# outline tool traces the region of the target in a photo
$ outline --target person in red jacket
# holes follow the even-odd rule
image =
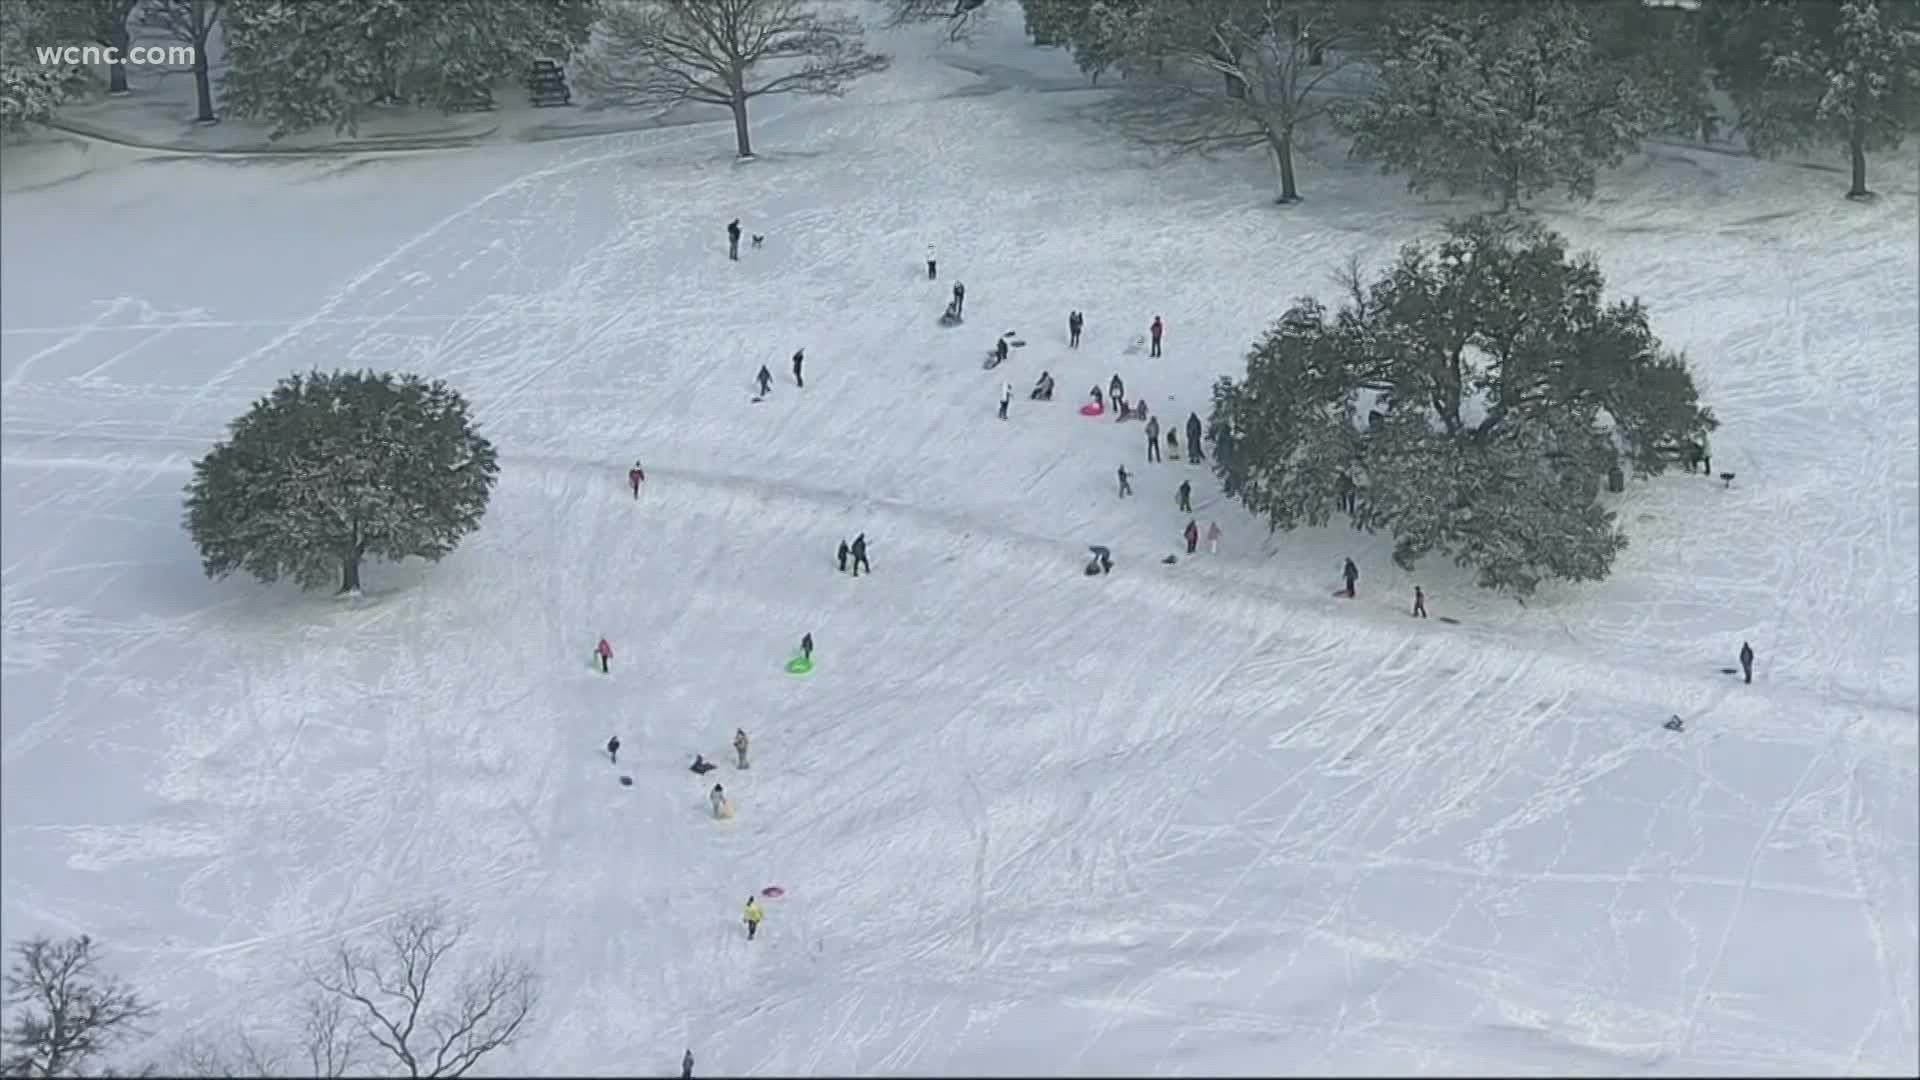
[[[1149,328],[1150,340],[1150,357],[1158,357],[1162,356],[1161,345],[1164,326],[1161,316],[1156,315]]]
[[[609,643],[604,637],[599,640],[595,653],[599,660],[600,666],[603,673],[608,673],[612,651]]]
[[[1196,552],[1200,534],[1195,521],[1191,518],[1184,532],[1187,554],[1192,555]]]
[[[645,480],[645,475],[641,463],[636,461],[634,466],[629,470],[628,478],[633,497],[637,500],[640,489]]]

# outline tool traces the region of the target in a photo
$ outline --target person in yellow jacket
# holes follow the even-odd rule
[[[754,940],[759,926],[765,916],[755,898],[751,896],[746,903],[743,916],[747,931],[748,940]]]
[[[743,729],[737,729],[732,743],[737,755],[737,768],[744,770],[749,768],[748,756],[749,744],[749,738]]]

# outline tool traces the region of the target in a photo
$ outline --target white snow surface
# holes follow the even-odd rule
[[[1009,19],[964,51],[902,36],[896,69],[839,101],[775,101],[755,110],[760,160],[735,165],[725,126],[451,154],[238,163],[101,153],[4,196],[4,937],[87,931],[168,1016],[143,1053],[243,1024],[272,1038],[302,961],[422,900],[441,899],[473,923],[472,952],[522,955],[545,975],[530,1034],[487,1068],[581,1075],[672,1074],[688,1046],[709,1074],[1912,1073],[1917,1069],[1919,538],[1915,155],[1875,158],[1876,204],[1847,203],[1834,170],[1660,145],[1606,177],[1594,203],[1543,202],[1541,217],[1599,256],[1617,294],[1643,296],[1724,422],[1712,449],[1734,484],[1677,473],[1611,496],[1633,541],[1605,584],[1547,588],[1525,607],[1482,593],[1442,559],[1402,574],[1384,537],[1331,528],[1269,537],[1195,466],[1145,463],[1138,426],[1082,419],[1076,405],[1116,372],[1176,427],[1293,296],[1320,293],[1349,252],[1371,267],[1473,203],[1419,200],[1325,148],[1300,164],[1307,203],[1273,208],[1260,158],[1164,162],[1128,148],[1062,55],[1024,47]],[[440,565],[373,566],[358,600],[204,578],[179,521],[187,468],[249,403],[294,369],[389,366],[446,378],[469,395],[504,464],[483,528]],[[710,821],[691,754],[724,760],[736,725],[754,736],[753,771],[722,770],[739,817]],[[1181,476],[1226,535],[1220,553],[1162,566],[1186,522],[1172,500]],[[876,572],[855,581],[833,570],[835,543],[864,529]],[[743,940],[744,898],[777,883],[761,940]],[[721,226],[736,215],[767,244],[727,263]],[[810,630],[820,669],[801,681],[780,666]],[[954,278],[969,286],[964,327],[935,326]],[[1164,359],[1129,350],[1156,313],[1168,320]],[[979,361],[1004,330],[1030,342],[994,373]],[[1358,600],[1330,599],[1344,555],[1362,567]],[[1760,656],[1753,685],[1722,673],[1746,639]],[[1087,543],[1114,549],[1113,577],[1082,577]],[[1453,625],[1407,618],[1414,583]],[[1055,403],[1024,400],[1041,368],[1059,379]],[[1065,314],[1087,311],[1085,345],[1065,349]],[[600,635],[616,649],[610,678],[588,670]],[[777,377],[769,400],[748,404],[760,363]],[[993,419],[1003,377],[1018,388],[1009,422]],[[807,388],[792,387],[786,357],[805,346]],[[623,486],[636,456],[649,475],[638,503]],[[1140,497],[1113,496],[1123,462]]]

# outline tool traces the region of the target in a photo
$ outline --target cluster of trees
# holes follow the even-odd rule
[[[384,372],[315,372],[287,377],[230,426],[229,436],[195,464],[187,491],[185,525],[211,578],[241,570],[266,583],[288,578],[307,589],[337,580],[342,594],[359,590],[361,563],[368,557],[399,560],[413,555],[437,562],[480,524],[498,474],[497,454],[489,441],[476,432],[464,398],[442,382]]]
[[[1346,299],[1335,311],[1311,297],[1298,300],[1250,350],[1244,378],[1217,381],[1209,430],[1216,446],[1213,467],[1225,490],[1280,531],[1345,518],[1357,529],[1388,532],[1395,540],[1394,560],[1406,570],[1436,551],[1477,572],[1479,585],[1526,597],[1544,580],[1591,581],[1605,578],[1627,539],[1597,499],[1602,478],[1625,466],[1641,477],[1660,474],[1688,444],[1702,444],[1718,422],[1699,399],[1685,359],[1660,347],[1639,300],[1607,301],[1603,276],[1591,257],[1569,257],[1563,238],[1534,223],[1485,214],[1451,224],[1435,246],[1408,245],[1378,279],[1366,283],[1355,265],[1346,273]]]
[[[1273,158],[1281,202],[1299,198],[1291,157],[1296,140],[1319,118],[1350,139],[1352,155],[1407,178],[1411,189],[1480,194],[1510,204],[1549,190],[1590,196],[1597,175],[1654,133],[1713,134],[1709,90],[1726,90],[1736,107],[1735,127],[1752,151],[1766,155],[1830,144],[1846,148],[1851,164],[1850,197],[1866,197],[1866,155],[1896,147],[1920,115],[1920,5],[1898,0],[1711,0],[1658,4],[1641,0],[1021,0],[1028,30],[1036,43],[1068,47],[1083,70],[1097,77],[1110,69],[1158,95],[1163,144],[1179,151],[1262,145]],[[981,0],[893,0],[897,18],[946,19],[959,33],[984,7]]]
[[[116,1074],[133,1044],[170,1045],[164,1074],[215,1077],[378,1075],[447,1078],[463,1076],[492,1053],[516,1043],[538,1003],[538,978],[522,962],[505,956],[473,960],[461,955],[465,928],[437,906],[410,910],[365,937],[342,942],[330,955],[301,965],[308,991],[289,1030],[266,1033],[241,1027],[220,1035],[200,1034],[176,1040],[154,1039],[153,1023],[161,1011],[122,980],[102,970],[96,945],[87,935],[58,940],[40,936],[17,944],[4,980],[7,1019],[0,1073],[10,1077],[60,1077]],[[136,1076],[162,1073],[161,1062],[131,1068]],[[250,1021],[265,1010],[249,1008]]]
[[[199,122],[214,122],[221,112],[266,123],[272,138],[323,126],[351,133],[372,106],[401,104],[454,110],[488,104],[495,86],[524,77],[532,59],[579,60],[583,81],[610,101],[670,107],[683,101],[725,106],[733,112],[741,156],[751,156],[746,107],[751,98],[782,93],[839,94],[851,80],[885,68],[887,59],[864,48],[861,20],[849,12],[831,13],[811,0],[332,0],[7,0],[8,14],[0,29],[0,120],[11,130],[44,118],[89,78],[84,70],[50,68],[35,61],[32,46],[91,42],[126,50],[137,24],[194,47]],[[209,44],[218,42],[225,65],[217,90],[209,69]],[[124,64],[107,70],[109,93],[128,92]]]

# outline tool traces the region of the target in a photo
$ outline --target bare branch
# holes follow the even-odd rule
[[[379,949],[341,945],[329,968],[309,975],[326,997],[311,1006],[307,1029],[307,1050],[317,1072],[334,1077],[346,1071],[352,1045],[341,1033],[345,1017],[351,1016],[363,1034],[410,1077],[460,1077],[491,1053],[514,1042],[538,999],[534,974],[519,964],[497,959],[467,978],[453,980],[446,969],[465,932],[436,907],[407,913],[386,927]]]
[[[607,98],[668,107],[686,100],[721,105],[741,104],[754,97],[785,93],[835,95],[855,78],[885,69],[889,59],[864,49],[860,22],[856,17],[823,15],[794,0],[611,0],[581,65],[583,83]],[[756,83],[753,74],[770,64],[778,70]]]
[[[198,1077],[240,1078],[282,1075],[284,1071],[282,1057],[258,1043],[244,1031],[238,1031],[219,1044],[203,1036],[192,1037],[177,1051],[176,1073]]]
[[[49,1076],[71,1074],[94,1063],[115,1044],[145,1031],[139,1025],[156,1011],[116,977],[96,971],[92,939],[84,935],[59,941],[40,936],[15,945],[15,958],[4,978],[4,1003],[18,1011],[4,1034],[8,1050],[0,1069],[10,1076]]]

